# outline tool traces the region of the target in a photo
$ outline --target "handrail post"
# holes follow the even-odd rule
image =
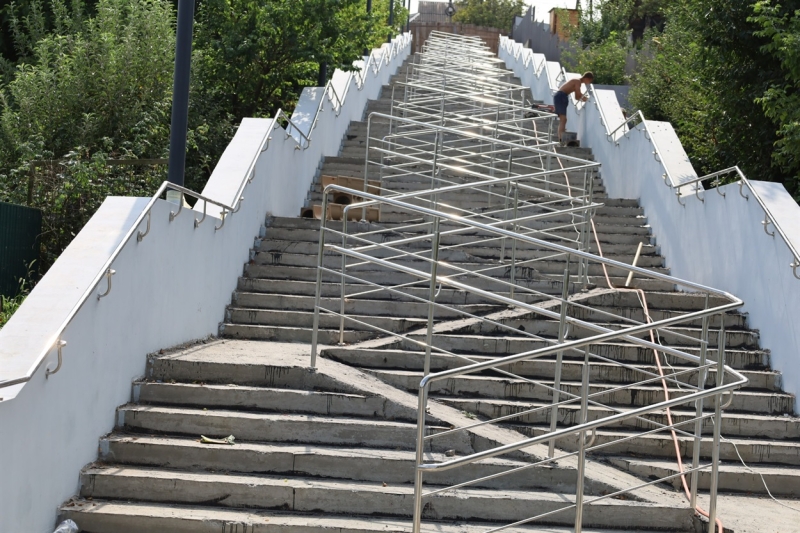
[[[340,302],[340,314],[339,337],[338,345],[344,345],[344,331],[346,308],[345,310],[346,287],[346,274],[347,254],[342,254],[341,265],[341,279]],[[347,228],[348,206],[345,206],[342,211],[343,212],[342,221],[342,248],[347,249]]]
[[[425,429],[427,409],[427,399],[429,384],[420,385],[418,400],[417,436],[416,449],[415,479],[414,488],[414,505],[412,527],[412,533],[420,533],[422,508],[423,472],[420,468],[424,461]]]
[[[709,520],[708,533],[714,533],[716,525],[717,501],[719,466],[719,451],[721,428],[722,422],[721,418],[722,406],[722,397],[718,393],[715,398],[715,406],[712,451],[712,467],[710,491],[709,516]],[[716,387],[722,386],[724,382],[724,377],[725,369],[724,365],[725,359],[725,348],[726,344],[725,333],[724,312],[720,312],[720,317],[721,323],[719,332],[716,377]]]
[[[550,414],[550,433],[554,432],[557,428],[558,414],[558,409],[563,359],[563,351],[558,351],[557,353],[553,391],[553,399]],[[569,266],[569,254],[567,257],[567,264],[563,278],[561,307],[560,314],[558,343],[562,345],[566,332],[567,299],[569,295],[569,283],[570,279]],[[549,441],[548,456],[550,458],[554,457],[555,439]]]
[[[693,444],[692,471],[690,493],[690,505],[691,509],[696,509],[697,505],[697,493],[699,481],[699,470],[700,450],[702,442],[702,432],[703,420],[701,419],[703,411],[703,399],[696,400],[696,416],[698,419],[695,423],[695,434]],[[704,389],[707,375],[706,363],[708,339],[708,329],[709,323],[708,316],[704,316],[702,320],[702,326],[699,369],[698,376],[698,389]],[[704,305],[704,309],[708,310],[709,297],[706,293]]]
[[[429,287],[429,299],[427,329],[425,358],[424,365],[424,375],[426,376],[430,373],[434,314],[435,314],[435,307],[434,303],[436,295],[436,284],[438,261],[440,234],[440,220],[435,216],[433,226],[433,235],[431,251],[432,256],[430,282]]]
[[[510,272],[510,281],[511,285],[510,290],[510,296],[513,300],[515,292],[515,273],[517,245],[517,240],[516,238],[512,240],[512,252]],[[519,188],[515,182],[514,187],[514,192],[513,229],[514,233],[518,233],[519,226],[517,222],[518,210],[518,204]]]
[[[312,370],[316,368],[316,363],[318,342],[319,320],[321,292],[322,278],[322,271],[324,256],[325,236],[327,213],[327,203],[328,205],[327,195],[323,194],[321,219],[320,224],[320,235],[318,253],[314,313],[312,335],[311,361],[310,366]]]
[[[583,505],[586,450],[586,430],[578,432],[578,458],[576,486],[575,515],[575,525],[574,529],[575,533],[581,533],[582,528]],[[584,424],[588,422],[588,406],[590,367],[589,359],[590,349],[588,344],[585,349],[584,363],[582,369],[581,404],[580,423]]]

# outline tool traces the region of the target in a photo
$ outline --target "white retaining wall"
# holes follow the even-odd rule
[[[783,390],[796,395],[800,390],[800,279],[795,278],[790,267],[793,257],[788,245],[776,232],[774,237],[767,235],[761,223],[766,215],[755,196],[759,197],[795,248],[800,250],[800,208],[781,184],[753,181],[742,189],[748,200],[740,195],[738,183],[698,193],[704,200],[697,199],[693,186],[680,184],[697,176],[671,125],[665,122],[646,121],[625,134],[618,133],[614,142],[607,137],[624,119],[613,91],[595,90],[592,99],[579,110],[573,105],[569,105],[567,130],[576,131],[582,145],[591,148],[595,157],[602,165],[602,175],[609,197],[638,199],[641,205],[673,276],[727,291],[744,300],[750,327],[760,330],[761,347],[770,350],[773,368],[783,373]],[[502,37],[499,56],[533,93],[534,98],[550,103],[558,85],[553,74],[560,70],[560,65],[548,62],[542,68],[544,56]],[[579,74],[566,74],[571,79]],[[681,195],[679,204],[676,189]]]
[[[0,532],[48,533],[53,530],[58,506],[77,492],[80,468],[97,458],[98,438],[114,428],[116,407],[130,400],[131,382],[144,374],[146,354],[216,333],[251,248],[267,215],[297,216],[323,157],[336,155],[350,121],[361,119],[368,99],[374,99],[410,52],[410,35],[404,35],[393,43],[373,52],[382,62],[368,72],[361,90],[353,75],[336,71],[334,78],[336,89],[344,101],[340,111],[326,98],[315,126],[309,147],[296,150],[297,142],[270,119],[245,119],[221,158],[202,195],[230,206],[255,160],[253,180],[246,186],[241,210],[227,218],[221,230],[215,231],[221,220],[210,214],[198,228],[193,227],[203,204],[184,210],[170,223],[169,212],[177,207],[159,199],[151,210],[151,229],[140,243],[135,236],[124,245],[112,266],[116,271],[109,295],[99,300],[94,295],[107,289],[102,280],[64,331],[63,368],[46,379],[45,366],[55,367],[55,349],[27,384],[0,389],[0,515]],[[0,332],[0,382],[25,375],[41,352],[52,344],[58,327],[76,305],[149,202],[148,198],[109,197]],[[323,89],[304,91],[298,106],[298,118],[312,108],[315,114]],[[299,121],[298,128],[310,128],[313,119]],[[268,147],[260,151],[269,135]]]

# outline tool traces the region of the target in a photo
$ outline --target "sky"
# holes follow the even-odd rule
[[[536,6],[536,19],[545,22],[549,22],[549,10],[556,7],[561,8],[569,7],[570,8],[574,8],[576,4],[576,0],[526,0],[526,4]],[[411,0],[411,13],[417,12],[418,0]],[[435,1],[447,2],[449,0],[432,0]]]

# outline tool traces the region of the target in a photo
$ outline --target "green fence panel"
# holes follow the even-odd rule
[[[7,296],[15,296],[19,289],[19,279],[27,277],[28,267],[32,261],[39,259],[39,252],[40,248],[39,239],[42,227],[42,215],[41,210],[18,205],[0,202],[0,294]]]

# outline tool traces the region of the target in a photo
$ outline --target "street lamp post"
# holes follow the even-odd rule
[[[192,46],[193,21],[195,0],[179,0],[177,18],[176,47],[170,138],[168,181],[183,187],[184,183],[188,119],[189,89]],[[167,199],[176,203],[180,201],[181,194],[176,191],[168,191]]]
[[[390,29],[388,37],[387,42],[391,42],[392,36],[392,34],[394,30],[393,26],[394,24],[394,0],[389,0],[390,4],[389,23]]]
[[[371,18],[372,4],[372,0],[366,0],[366,9],[368,18]],[[366,47],[364,51],[363,55],[368,57],[369,51]]]

